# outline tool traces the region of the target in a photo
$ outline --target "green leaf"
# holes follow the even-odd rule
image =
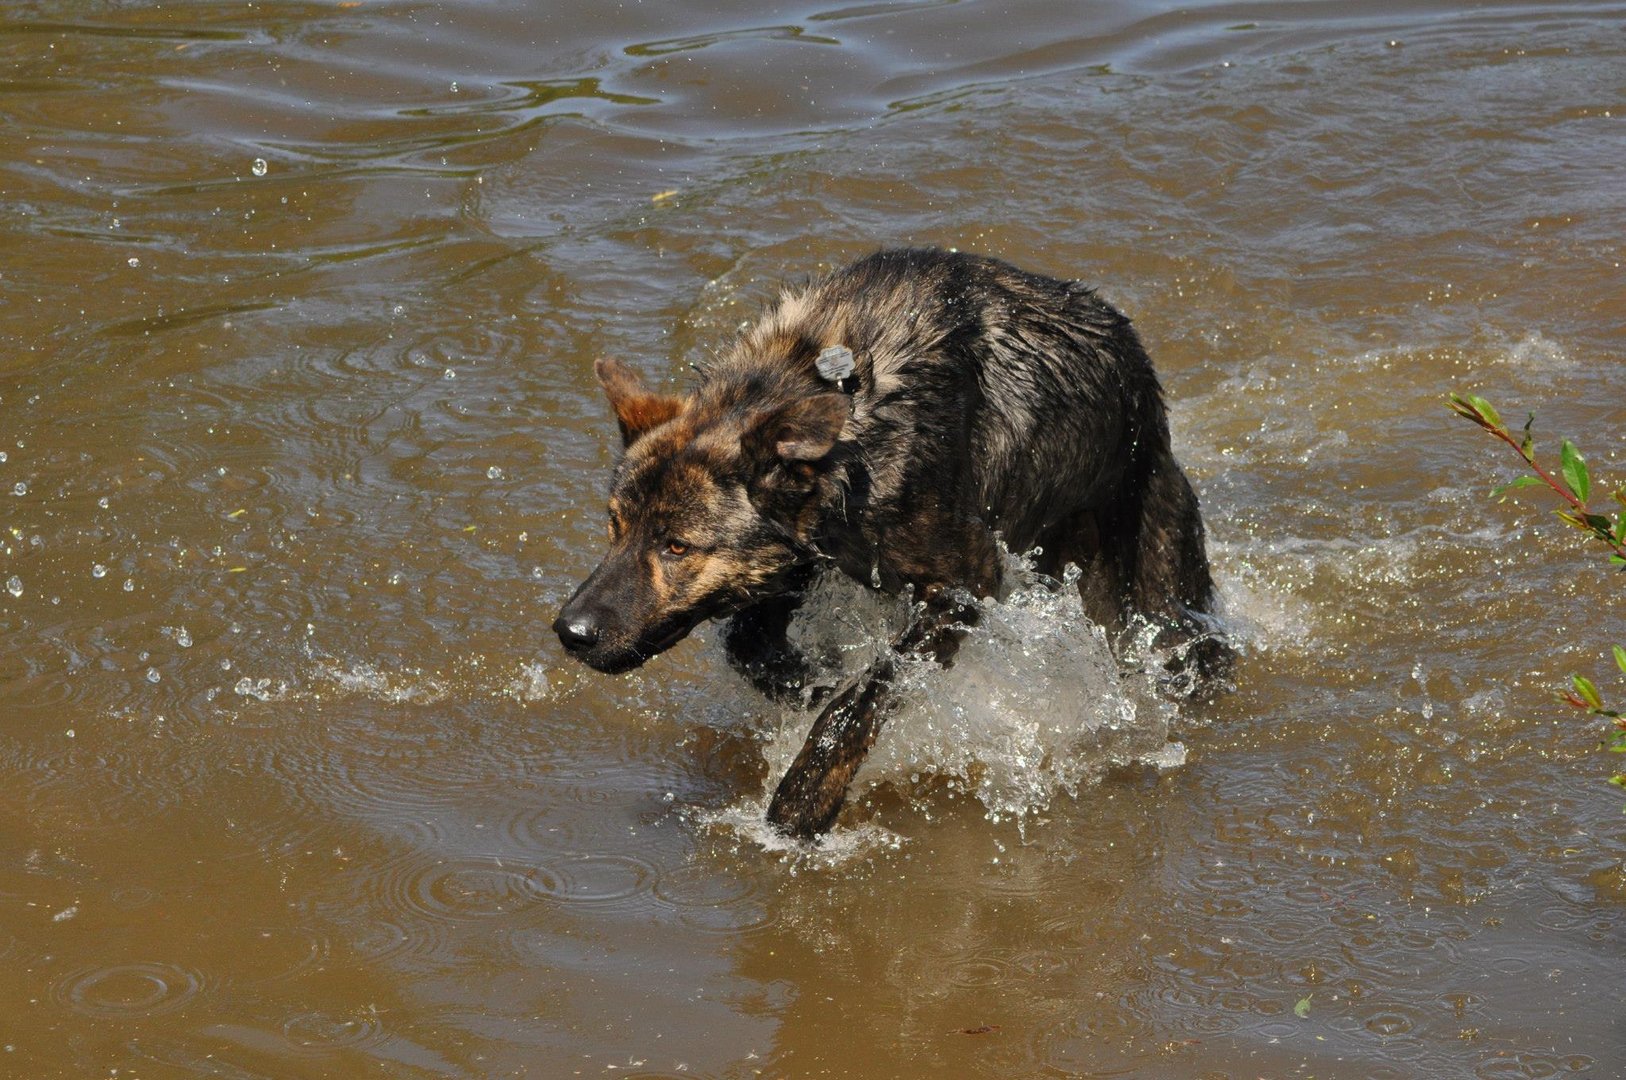
[[[1573,443],[1566,439],[1562,444],[1561,452],[1562,472],[1565,480],[1571,491],[1580,502],[1586,503],[1589,497],[1590,483],[1587,467],[1584,459]]]
[[[1499,414],[1485,399],[1474,395],[1464,396],[1451,392],[1448,396],[1448,407],[1457,414],[1491,431],[1504,431]]]
[[[1306,1018],[1310,1010],[1312,994],[1299,1000],[1295,1005],[1293,1010],[1296,1017],[1301,1018]]]
[[[1542,485],[1543,481],[1536,477],[1527,475],[1520,476],[1509,482],[1499,486],[1492,491],[1492,497],[1499,497],[1509,490]]]
[[[1469,395],[1468,400],[1480,415],[1497,428],[1501,428],[1503,424],[1498,412],[1488,401],[1481,397],[1474,395]]]
[[[1572,675],[1572,683],[1577,693],[1591,708],[1598,709],[1602,708],[1602,700],[1594,684],[1582,675]]]
[[[1617,665],[1623,673],[1626,673],[1626,650],[1619,645],[1613,646],[1613,654]]]
[[[1530,412],[1523,427],[1524,435],[1520,448],[1521,454],[1528,460],[1532,460],[1534,444],[1532,428],[1535,417],[1534,413]]]

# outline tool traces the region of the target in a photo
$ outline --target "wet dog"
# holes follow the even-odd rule
[[[1110,628],[1151,623],[1167,644],[1185,643],[1183,664],[1205,679],[1223,670],[1230,650],[1205,628],[1213,591],[1196,496],[1172,454],[1164,403],[1151,362],[1127,319],[1081,284],[1030,274],[991,258],[928,249],[880,251],[805,287],[789,289],[681,396],[653,392],[626,365],[603,359],[595,366],[626,445],[609,490],[609,552],[561,611],[553,627],[568,651],[600,672],[626,672],[673,645],[704,619],[729,617],[724,639],[731,662],[771,697],[798,694],[811,673],[785,632],[812,577],[833,568],[889,594],[912,589],[916,613],[886,656],[826,702],[769,807],[769,820],[786,833],[807,838],[827,830],[886,714],[897,657],[927,654],[947,664],[975,614],[975,599],[999,596],[1002,560],[997,537],[1017,553],[1039,548],[1038,569],[1052,575],[1075,563],[1087,611]]]

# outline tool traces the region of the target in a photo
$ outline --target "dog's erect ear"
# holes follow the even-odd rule
[[[595,372],[616,415],[625,446],[630,446],[645,433],[673,418],[682,408],[682,398],[650,391],[636,371],[614,359],[600,358],[595,363]]]
[[[841,435],[850,414],[851,400],[842,393],[827,393],[795,401],[776,410],[760,412],[754,416],[742,441],[749,448],[788,463],[815,463],[825,458]]]

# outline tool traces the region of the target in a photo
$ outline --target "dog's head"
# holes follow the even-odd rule
[[[608,554],[564,606],[553,627],[567,650],[587,664],[608,674],[630,670],[675,644],[705,619],[726,614],[785,589],[793,571],[811,560],[818,490],[849,415],[850,399],[839,393],[794,394],[754,382],[681,398],[650,391],[629,367],[602,359],[595,368],[618,420],[625,448],[610,489]]]

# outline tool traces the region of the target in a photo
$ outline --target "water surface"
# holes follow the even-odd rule
[[[537,5],[521,2],[130,3],[13,2],[0,17],[0,939],[0,1073],[22,1077],[681,1076],[1607,1077],[1622,1073],[1626,826],[1595,727],[1554,704],[1552,690],[1580,670],[1626,701],[1606,647],[1625,638],[1620,577],[1545,520],[1545,502],[1485,498],[1513,470],[1440,400],[1469,388],[1587,447],[1595,475],[1625,483],[1626,6],[1608,3],[990,3]],[[571,665],[546,626],[597,556],[613,433],[590,370],[607,353],[674,387],[782,282],[892,243],[941,243],[1092,282],[1135,319],[1164,376],[1178,450],[1201,493],[1229,621],[1244,648],[1235,692],[1207,706],[1172,705],[1112,663],[1078,613],[1025,593],[940,680],[924,672],[825,852],[786,851],[757,826],[765,790],[799,733],[730,674],[711,631],[619,680]],[[886,612],[833,589],[800,631],[832,657],[872,646]]]

